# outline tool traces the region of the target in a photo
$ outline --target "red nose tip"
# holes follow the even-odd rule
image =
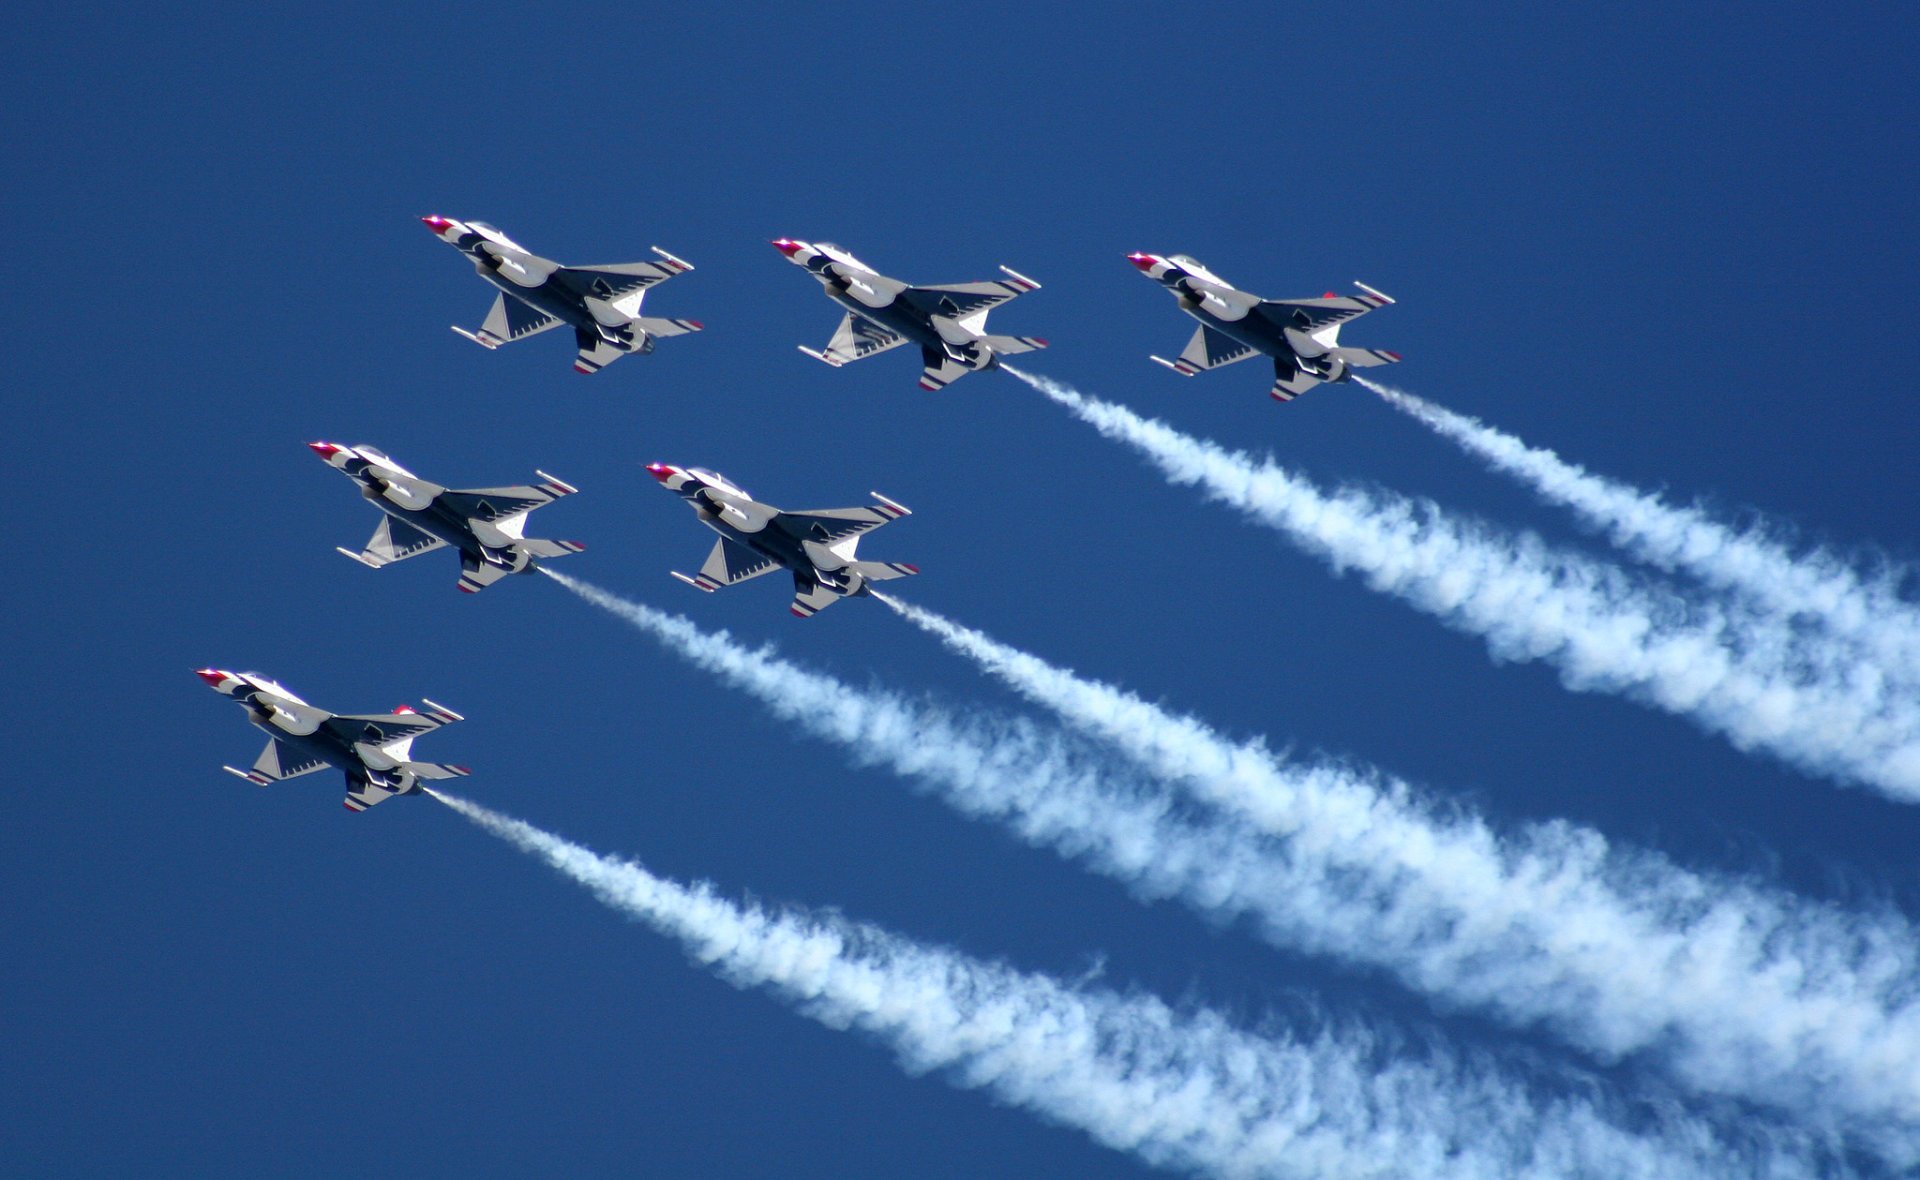
[[[1143,272],[1149,271],[1155,263],[1155,259],[1149,255],[1137,252],[1127,255],[1127,260]]]
[[[338,445],[326,442],[312,442],[307,445],[324,460],[330,460],[333,455],[341,452],[346,449]]]
[[[791,260],[804,247],[801,243],[788,239],[783,238],[772,241],[772,244]]]
[[[425,224],[437,235],[443,232],[453,223],[448,219],[435,215],[419,219]]]
[[[648,464],[646,470],[658,480],[664,483],[674,473],[671,466],[659,463]]]
[[[196,670],[195,674],[211,686],[217,688],[232,676],[227,672],[211,668]]]

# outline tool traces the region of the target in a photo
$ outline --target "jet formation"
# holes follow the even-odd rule
[[[1127,260],[1174,295],[1180,307],[1201,323],[1182,354],[1172,361],[1153,355],[1150,359],[1186,377],[1263,354],[1273,359],[1275,374],[1271,397],[1286,402],[1322,382],[1350,381],[1350,369],[1396,363],[1402,358],[1395,352],[1338,346],[1340,325],[1395,300],[1356,281],[1363,295],[1347,297],[1328,292],[1318,299],[1270,300],[1236,289],[1188,255],[1130,254]]]
[[[642,316],[646,290],[693,267],[655,246],[658,261],[571,268],[533,254],[485,222],[422,217],[436,237],[460,250],[499,294],[479,329],[453,331],[489,349],[564,325],[574,329],[577,371],[592,374],[622,355],[650,353],[659,339],[702,330],[698,321]],[[859,538],[910,511],[875,491],[875,505],[791,513],[761,502],[713,471],[655,463],[646,469],[720,537],[697,574],[671,576],[707,593],[785,568],[794,578],[793,615],[809,617],[839,599],[872,594],[872,584],[919,573],[917,566],[858,558]],[[781,238],[771,244],[815,278],[846,314],[825,349],[800,351],[835,368],[906,344],[920,347],[922,388],[935,392],[968,373],[999,368],[1003,358],[1047,347],[1041,338],[988,334],[989,311],[1040,285],[1003,265],[1004,280],[919,287],[882,275],[838,246]],[[529,513],[578,489],[541,471],[538,484],[457,490],[420,478],[371,445],[308,444],[328,465],[345,474],[384,515],[363,549],[338,551],[374,569],[436,549],[452,548],[460,558],[459,590],[469,593],[585,548],[577,542],[526,537]],[[1350,380],[1352,369],[1398,362],[1398,353],[1339,345],[1341,325],[1394,300],[1361,283],[1359,296],[1271,301],[1235,288],[1189,256],[1134,253],[1128,261],[1167,289],[1200,326],[1178,359],[1150,358],[1186,377],[1262,354],[1275,362],[1274,399],[1289,400],[1317,384]],[[466,767],[410,760],[413,738],[462,718],[432,701],[380,715],[337,715],[318,709],[264,676],[207,668],[196,674],[241,705],[271,740],[251,769],[223,768],[261,785],[336,766],[347,776],[346,808],[358,812],[395,795],[417,793],[420,782],[468,774]]]
[[[244,706],[250,722],[270,736],[266,748],[248,771],[224,765],[227,772],[261,785],[298,777],[332,766],[344,772],[347,788],[344,805],[348,811],[363,811],[394,796],[418,793],[421,780],[440,780],[469,775],[467,766],[411,761],[411,745],[418,736],[464,718],[423,698],[421,711],[404,705],[385,715],[337,715],[311,705],[277,683],[258,674],[207,668],[196,672],[210,687]]]
[[[529,512],[578,490],[543,472],[535,472],[543,482],[537,485],[471,489],[449,489],[416,476],[373,447],[318,442],[307,444],[318,456],[358,484],[362,495],[386,514],[361,552],[341,548],[337,551],[370,568],[377,568],[446,546],[459,552],[461,568],[457,589],[472,594],[508,575],[533,572],[539,559],[556,558],[584,550],[581,543],[524,537]]]
[[[454,332],[489,349],[564,325],[572,326],[578,351],[573,368],[590,375],[623,355],[651,353],[657,339],[702,330],[701,322],[639,315],[647,288],[693,269],[692,265],[653,246],[661,260],[570,268],[531,253],[486,222],[463,222],[432,215],[421,219],[440,239],[456,247],[473,261],[476,271],[501,292],[478,332],[453,326]]]
[[[674,577],[707,593],[783,568],[793,575],[796,595],[789,610],[798,617],[808,617],[841,598],[870,594],[870,583],[918,574],[916,565],[858,560],[855,552],[861,536],[911,512],[907,508],[873,491],[875,506],[788,512],[756,500],[715,472],[656,463],[646,468],[664,487],[682,497],[702,522],[721,535],[697,576],[671,571]]]
[[[935,392],[969,372],[997,368],[1001,358],[1047,347],[1046,341],[1037,338],[985,334],[988,311],[1040,285],[1002,265],[1007,280],[918,287],[882,275],[837,246],[782,238],[772,242],[790,261],[808,271],[847,313],[823,352],[800,346],[800,351],[835,368],[911,342],[919,345],[923,364],[920,388]]]

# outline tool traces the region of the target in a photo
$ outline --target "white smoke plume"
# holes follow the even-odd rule
[[[600,900],[679,942],[692,959],[739,987],[763,987],[830,1028],[858,1030],[890,1049],[908,1073],[935,1072],[1163,1168],[1214,1177],[1426,1177],[1483,1180],[1507,1177],[1786,1177],[1824,1174],[1819,1158],[1798,1141],[1760,1134],[1732,1143],[1695,1118],[1644,1115],[1635,1130],[1624,1130],[1622,1112],[1584,1094],[1552,1096],[1504,1076],[1490,1061],[1390,1051],[1364,1035],[1323,1029],[1304,1037],[1253,1035],[1208,1010],[1180,1012],[1154,998],[1072,986],[824,913],[737,904],[705,885],[687,886],[654,876],[636,862],[612,859],[462,799],[434,792],[448,806],[591,890]]]
[[[1900,592],[1900,583],[1910,571],[1888,567],[1869,575],[1837,554],[1817,548],[1800,554],[1766,526],[1732,527],[1697,507],[1674,507],[1658,497],[1568,462],[1549,449],[1529,446],[1516,436],[1402,390],[1357,377],[1356,382],[1491,466],[1524,482],[1546,500],[1567,507],[1626,552],[1661,569],[1686,572],[1710,586],[1744,596],[1762,608],[1782,628],[1813,620],[1819,628],[1796,636],[1801,642],[1823,648],[1825,660],[1871,658],[1882,674],[1911,686],[1920,669],[1920,609]]]
[[[1172,714],[1110,685],[1089,681],[923,609],[884,596],[885,603],[1023,695],[1133,758],[1141,767],[1278,841],[1271,852],[1242,869],[1214,905],[1254,914],[1277,942],[1381,967],[1446,1004],[1486,1010],[1519,1027],[1542,1024],[1581,1048],[1610,1059],[1638,1053],[1660,1060],[1694,1089],[1772,1103],[1817,1120],[1837,1116],[1897,1159],[1912,1159],[1920,1120],[1920,932],[1897,913],[1852,913],[1756,885],[1688,872],[1649,852],[1611,848],[1600,833],[1562,822],[1528,827],[1504,837],[1470,814],[1439,815],[1403,784],[1352,767],[1284,763],[1259,743],[1234,743],[1196,719]]]
[[[1808,771],[1847,784],[1866,783],[1904,801],[1920,800],[1920,699],[1886,692],[1883,678],[1871,666],[1814,660],[1739,602],[1690,599],[1574,553],[1552,550],[1531,534],[1507,535],[1389,492],[1346,486],[1330,494],[1273,461],[1221,448],[1055,381],[1001,366],[1105,435],[1140,450],[1170,482],[1200,485],[1210,497],[1240,509],[1340,570],[1356,569],[1371,586],[1485,639],[1496,658],[1551,661],[1569,688],[1615,692],[1687,717],[1746,751],[1761,750]]]
[[[1197,810],[1160,783],[1121,773],[1028,723],[953,712],[878,690],[860,690],[563,575],[542,571],[813,734],[933,790],[963,814],[1000,820],[1026,841],[1077,858],[1150,898],[1176,898],[1217,920],[1246,916],[1274,944],[1385,971],[1448,1008],[1473,1008],[1520,1027],[1539,1025],[1607,1059],[1638,1054],[1660,1059],[1698,1089],[1774,1101],[1823,1132],[1851,1127],[1892,1160],[1920,1161],[1912,1129],[1920,1122],[1920,1021],[1915,931],[1895,915],[1854,915],[1751,885],[1690,874],[1654,856],[1613,850],[1599,833],[1565,824],[1541,825],[1504,839],[1478,820],[1435,816],[1402,785],[1332,765],[1281,767],[1258,745],[1232,746],[1203,727],[994,645],[1014,684],[1210,805]]]

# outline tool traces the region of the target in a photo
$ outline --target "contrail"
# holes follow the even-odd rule
[[[1281,767],[1259,746],[1230,746],[1197,722],[1167,718],[1134,700],[1024,657],[1019,684],[1039,701],[1078,699],[1060,710],[1106,740],[1133,735],[1123,750],[1156,775],[1186,784],[1207,807],[1187,806],[1161,783],[1121,773],[1066,740],[1026,722],[949,711],[878,690],[861,690],[563,575],[542,571],[813,734],[930,789],[962,814],[1002,821],[1025,841],[1082,861],[1149,898],[1174,898],[1218,920],[1248,915],[1272,943],[1383,970],[1449,1008],[1472,1008],[1522,1028],[1540,1024],[1609,1060],[1638,1053],[1661,1059],[1699,1089],[1775,1102],[1803,1120],[1895,1125],[1875,1149],[1900,1162],[1920,1160],[1910,1127],[1920,1121],[1918,937],[1899,915],[1856,915],[1751,885],[1691,874],[1654,855],[1613,850],[1599,833],[1565,823],[1538,825],[1503,839],[1477,818],[1438,818],[1403,785],[1337,766]]]
[[[1366,1035],[1325,1028],[1303,1037],[1253,1035],[1208,1010],[1177,1011],[1156,998],[1080,987],[909,939],[829,913],[735,904],[707,885],[686,886],[655,876],[635,862],[611,859],[468,801],[434,792],[448,806],[591,890],[600,900],[679,942],[692,959],[739,987],[763,987],[829,1028],[858,1030],[887,1047],[910,1074],[934,1072],[1161,1167],[1216,1177],[1414,1176],[1456,1178],[1815,1176],[1832,1170],[1804,1139],[1768,1131],[1731,1141],[1698,1119],[1672,1114],[1637,1117],[1586,1092],[1554,1096],[1506,1076],[1490,1060],[1397,1052]]]
[[[1522,1028],[1539,1024],[1605,1059],[1649,1053],[1698,1090],[1774,1103],[1790,1110],[1836,1110],[1875,1138],[1879,1122],[1902,1124],[1882,1146],[1894,1157],[1910,1158],[1920,1113],[1920,934],[1897,913],[1857,914],[1745,883],[1692,874],[1651,853],[1611,849],[1600,833],[1562,822],[1531,826],[1503,837],[1464,811],[1441,817],[1403,784],[1348,766],[1286,764],[1258,743],[1234,743],[1196,719],[1170,713],[1110,685],[1089,681],[919,607],[876,594],[896,611],[1067,723],[1116,747],[1143,768],[1278,842],[1264,860],[1235,867],[1236,893],[1221,892],[1214,907],[1255,914],[1274,941],[1380,967],[1451,1006],[1470,1005]]]
[[[1372,586],[1485,639],[1496,658],[1551,661],[1569,689],[1613,691],[1690,718],[1744,750],[1763,750],[1793,765],[1839,782],[1869,784],[1903,801],[1920,801],[1920,699],[1890,691],[1876,670],[1782,643],[1780,629],[1763,624],[1740,602],[1694,600],[1632,578],[1618,568],[1548,547],[1531,534],[1505,535],[1391,493],[1346,486],[1331,495],[1268,458],[1232,452],[1051,380],[1001,366],[1110,438],[1127,443],[1149,458],[1171,483],[1190,483],[1282,533],[1338,570],[1357,569]]]
[[[1920,667],[1920,609],[1899,592],[1903,571],[1893,568],[1870,578],[1840,556],[1820,548],[1798,555],[1761,525],[1738,531],[1697,508],[1677,508],[1652,495],[1563,460],[1550,449],[1529,446],[1518,437],[1399,389],[1356,377],[1355,381],[1496,469],[1523,481],[1546,500],[1567,507],[1635,557],[1668,571],[1683,571],[1716,588],[1747,596],[1789,627],[1797,617],[1817,620],[1821,629],[1808,641],[1849,644],[1877,662],[1880,673],[1910,681]]]

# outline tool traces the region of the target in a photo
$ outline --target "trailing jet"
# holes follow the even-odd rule
[[[721,536],[696,577],[672,571],[674,577],[706,593],[759,576],[779,567],[791,570],[797,591],[790,612],[805,619],[842,597],[868,594],[870,583],[919,573],[916,565],[856,560],[855,550],[861,535],[910,513],[908,509],[874,491],[877,506],[789,513],[753,500],[749,494],[713,472],[655,463],[646,468],[662,485],[685,499],[703,522]]]
[[[1396,363],[1401,355],[1390,351],[1340,347],[1336,341],[1341,324],[1395,300],[1356,281],[1363,295],[1345,298],[1330,292],[1318,299],[1268,300],[1234,288],[1191,257],[1133,253],[1127,260],[1173,293],[1182,308],[1202,324],[1178,359],[1172,361],[1156,356],[1149,358],[1184,376],[1238,362],[1259,353],[1273,358],[1276,378],[1270,396],[1287,402],[1320,382],[1350,381],[1350,369]]]
[[[489,349],[565,324],[573,328],[578,351],[574,369],[590,375],[625,353],[651,353],[656,339],[702,330],[701,322],[639,315],[645,289],[694,267],[654,246],[662,261],[569,268],[532,254],[491,225],[432,216],[420,219],[442,240],[455,246],[472,259],[479,274],[502,291],[480,329],[474,333],[454,325],[452,331]]]
[[[539,560],[583,551],[582,543],[524,537],[524,529],[531,510],[578,490],[541,471],[539,485],[455,490],[419,478],[373,447],[317,442],[308,444],[325,462],[354,479],[365,496],[386,514],[363,551],[337,550],[373,569],[444,546],[455,547],[461,558],[460,591],[473,593],[510,574],[532,572]]]
[[[441,780],[470,774],[464,766],[410,761],[410,749],[415,737],[464,718],[443,707],[423,699],[421,712],[404,705],[386,715],[335,715],[310,705],[278,684],[259,675],[208,668],[195,672],[211,687],[245,706],[250,722],[270,735],[267,746],[249,771],[225,765],[225,771],[261,785],[302,776],[331,765],[343,771],[348,781],[344,807],[357,813],[396,795],[418,793],[420,780]]]
[[[996,368],[1001,357],[1047,347],[1046,341],[1035,338],[984,334],[987,311],[1040,285],[1002,265],[1006,280],[918,288],[881,275],[837,246],[825,243],[809,243],[782,238],[771,243],[792,262],[808,270],[848,313],[823,352],[800,346],[805,354],[835,367],[911,342],[920,346],[924,369],[919,383],[924,390],[936,391],[968,372]]]

